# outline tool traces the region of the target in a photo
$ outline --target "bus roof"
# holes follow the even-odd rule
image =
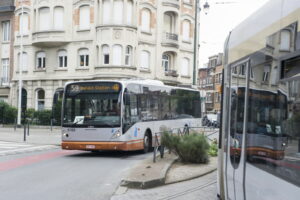
[[[65,87],[70,84],[77,83],[94,82],[113,82],[122,84],[125,87],[130,84],[138,84],[145,85],[158,86],[171,88],[178,89],[194,91],[198,91],[198,90],[191,88],[182,87],[176,86],[172,86],[166,85],[161,81],[157,80],[145,79],[128,79],[126,80],[93,80],[77,81],[67,82],[65,85]]]
[[[278,22],[278,27],[276,27],[271,31],[275,32],[290,24],[284,24],[282,19],[290,14],[295,11],[300,9],[300,1],[296,0],[269,0],[268,2],[246,19],[233,29],[230,36],[229,45],[229,49],[230,49],[240,44],[254,36],[258,34],[265,29]]]

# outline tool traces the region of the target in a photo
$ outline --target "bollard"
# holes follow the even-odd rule
[[[29,122],[28,120],[27,127],[27,136],[29,136]]]
[[[17,125],[17,119],[15,119],[14,122],[14,131],[16,131]]]
[[[26,125],[24,121],[24,136],[23,140],[25,143],[26,139]]]
[[[50,127],[52,133],[53,120],[51,118],[50,123]]]

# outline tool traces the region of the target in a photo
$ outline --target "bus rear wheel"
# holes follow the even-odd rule
[[[151,141],[150,134],[148,133],[146,133],[143,140],[143,145],[144,147],[143,152],[146,153],[150,152],[151,148]]]

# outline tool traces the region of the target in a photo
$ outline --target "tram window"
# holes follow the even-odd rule
[[[300,186],[300,89],[300,71],[294,70],[292,75],[292,69],[299,68],[298,64],[293,66],[293,64],[289,62],[289,66],[281,72],[285,74],[281,76],[281,80],[272,82],[272,85],[262,85],[254,80],[250,80],[248,100],[249,101],[248,110],[247,137],[247,162],[269,173],[298,186]],[[270,80],[276,79],[279,75],[276,73],[270,73]],[[254,70],[254,76],[258,75],[259,70]],[[273,71],[277,66],[269,66]],[[264,66],[260,66],[264,71]],[[288,75],[288,77],[283,78],[283,77]]]
[[[241,152],[243,133],[244,115],[245,93],[246,83],[246,79],[245,75],[242,74],[244,73],[237,73],[237,69],[244,65],[243,70],[246,71],[246,64],[238,66],[236,66],[232,67],[230,92],[230,120],[229,129],[230,135],[230,156],[231,162],[233,167],[236,168],[239,166],[241,156]]]

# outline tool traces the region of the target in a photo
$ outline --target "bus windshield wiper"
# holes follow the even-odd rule
[[[80,122],[84,120],[84,118],[82,118],[80,119],[75,122],[71,124],[72,126],[76,125]]]

